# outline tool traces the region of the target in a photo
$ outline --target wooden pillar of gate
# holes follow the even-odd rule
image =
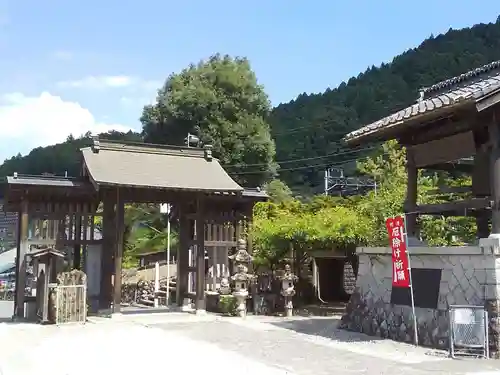
[[[103,243],[101,259],[101,276],[99,305],[101,309],[107,309],[111,308],[111,303],[113,299],[113,292],[112,279],[114,268],[114,263],[113,263],[116,239],[115,238],[116,229],[115,218],[115,200],[112,194],[106,193],[103,198],[103,217],[102,221],[103,235]]]
[[[202,313],[206,311],[205,282],[205,209],[205,204],[203,195],[197,198],[196,226],[196,283],[195,281],[196,289],[196,294],[195,307],[197,313]]]
[[[15,309],[15,318],[23,319],[25,315],[25,311],[24,307],[25,301],[26,273],[27,269],[26,264],[26,255],[29,251],[28,238],[29,217],[28,210],[28,202],[25,200],[21,202],[21,208],[19,212],[17,235],[16,270],[16,276],[15,299],[14,303]]]
[[[491,196],[493,201],[491,235],[498,237],[500,236],[500,124],[494,116],[493,122],[489,126],[490,154],[490,176]]]
[[[122,287],[122,266],[123,258],[124,236],[125,227],[124,220],[124,202],[120,194],[120,190],[116,189],[116,208],[115,223],[114,266],[113,298],[113,312],[118,314],[121,310],[121,303],[122,295],[121,291]]]
[[[472,193],[474,197],[486,197],[490,196],[490,185],[489,181],[490,177],[490,155],[488,147],[488,132],[483,129],[485,128],[478,128],[473,132],[476,151],[474,157],[474,162],[472,176]],[[475,211],[476,225],[477,229],[476,236],[478,238],[487,238],[490,234],[489,230],[490,212],[486,210]]]
[[[407,236],[415,238],[418,236],[417,229],[417,217],[416,213],[417,207],[418,183],[418,169],[415,163],[414,154],[412,149],[408,147],[406,151],[406,159],[407,181],[407,187],[406,198],[404,204],[404,211],[406,215],[406,224]]]
[[[75,213],[75,243],[73,249],[73,268],[76,269],[80,270],[81,268],[81,256],[82,248],[81,244],[82,238],[82,217],[80,212]]]
[[[188,269],[190,238],[192,231],[190,227],[190,220],[188,216],[187,208],[185,204],[181,204],[179,208],[179,222],[180,226],[179,235],[179,245],[177,259],[176,297],[176,302],[178,306],[182,306],[183,302],[188,290]]]

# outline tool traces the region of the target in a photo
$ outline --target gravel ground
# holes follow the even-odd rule
[[[236,318],[224,318],[210,322],[185,323],[173,322],[157,323],[152,325],[168,331],[174,331],[186,337],[214,344],[222,349],[237,353],[272,367],[284,370],[296,375],[351,374],[423,375],[431,373],[436,374],[455,374],[500,375],[500,361],[492,360],[448,360],[446,353],[399,343],[388,340],[375,340],[368,336],[336,329],[337,318],[295,318],[291,319],[248,317],[244,320]]]
[[[268,318],[264,317],[222,318],[209,314],[204,316],[175,312],[168,313],[123,315],[111,318],[94,318],[85,325],[47,326],[28,324],[0,323],[0,335],[3,343],[8,342],[0,351],[0,375],[21,375],[34,373],[52,375],[69,375],[103,373],[129,374],[177,371],[189,374],[218,375],[227,371],[236,372],[240,375],[250,374],[275,375],[345,375],[350,374],[403,375],[446,374],[469,375],[500,375],[500,360],[449,360],[445,353],[386,340],[378,340],[361,334],[345,332],[336,328],[337,318]],[[45,363],[51,363],[51,369],[41,367]],[[46,359],[55,355],[57,359],[47,362]]]

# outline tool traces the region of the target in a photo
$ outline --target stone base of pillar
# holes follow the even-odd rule
[[[195,315],[203,316],[207,315],[207,311],[203,309],[197,309],[195,313],[197,314]]]
[[[193,308],[192,303],[190,298],[184,298],[183,301],[181,308],[181,311],[193,311]]]
[[[123,314],[120,312],[115,312],[111,313],[111,318],[114,319],[119,319],[123,317]]]

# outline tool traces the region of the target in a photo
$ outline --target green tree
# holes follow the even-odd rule
[[[278,203],[284,202],[293,199],[293,194],[290,188],[282,181],[277,179],[273,179],[264,185],[264,189],[267,193],[273,202]]]
[[[158,92],[156,104],[144,107],[141,119],[144,137],[147,142],[164,143],[181,145],[189,132],[198,135],[204,144],[212,144],[215,157],[220,159],[221,163],[228,166],[228,172],[239,182],[248,186],[260,186],[271,178],[276,171],[274,142],[271,138],[268,124],[266,120],[270,111],[270,102],[262,86],[259,85],[247,59],[243,58],[232,58],[228,56],[214,55],[207,60],[191,65],[177,74],[172,74]]]
[[[330,207],[326,206],[317,210],[310,209],[311,203],[302,203],[294,200],[278,204],[270,202],[257,204],[254,214],[253,234],[255,249],[255,260],[258,265],[265,265],[273,269],[286,257],[292,256],[291,252],[293,248],[295,260],[300,264],[309,258],[310,252],[316,250],[337,249],[354,251],[355,247],[359,245],[367,244],[373,231],[372,223],[369,219],[350,208],[343,206]]]
[[[374,230],[369,239],[369,244],[377,246],[387,246],[387,235],[385,225],[385,218],[403,213],[403,205],[406,195],[407,174],[405,166],[406,150],[395,141],[386,142],[372,157],[357,164],[360,172],[371,177],[377,181],[377,190],[369,193],[355,203],[356,209],[365,217],[370,218]],[[430,245],[435,246],[455,245],[474,242],[476,230],[474,219],[468,217],[447,217],[423,215],[419,217],[422,239]],[[446,173],[437,174],[420,171],[418,178],[418,191],[417,204],[430,204],[459,199],[463,199],[463,196],[442,194],[437,196],[434,192],[440,184],[452,186],[461,186],[470,185],[470,178],[465,177],[452,178]]]
[[[148,204],[130,204],[125,207],[125,225],[126,229],[125,236],[125,243],[124,262],[126,266],[132,266],[136,264],[137,256],[144,253],[162,251],[167,249],[168,238],[167,225],[167,219],[166,215],[160,213],[158,205]],[[170,235],[170,246],[172,255],[176,254],[178,246],[178,233],[176,223],[172,223]]]

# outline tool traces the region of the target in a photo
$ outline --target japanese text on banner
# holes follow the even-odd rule
[[[393,286],[400,287],[410,287],[408,260],[404,229],[404,219],[401,215],[386,220],[386,225],[390,246],[392,250],[392,268],[393,266],[392,282]]]

